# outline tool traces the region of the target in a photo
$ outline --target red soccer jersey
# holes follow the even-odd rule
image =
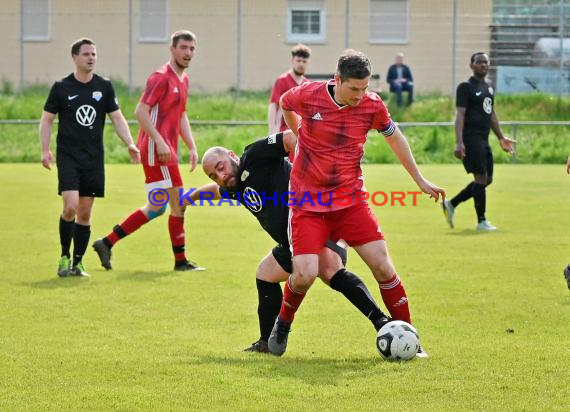
[[[290,129],[285,122],[279,104],[280,99],[283,94],[292,88],[296,87],[299,85],[293,77],[289,71],[280,75],[276,80],[273,87],[270,99],[270,103],[275,103],[277,106],[277,111],[276,115],[279,120],[280,118],[280,124],[279,131],[281,132]],[[303,76],[301,82],[301,84],[308,82],[311,82]]]
[[[343,196],[363,190],[363,177],[360,165],[363,154],[368,131],[376,129],[386,136],[393,134],[395,126],[385,105],[379,96],[368,91],[356,107],[338,105],[328,90],[328,84],[334,85],[334,80],[326,82],[307,83],[292,89],[283,95],[283,109],[295,112],[302,117],[295,158],[290,179],[290,190],[295,193],[297,204],[292,206],[305,210],[321,212],[337,210],[350,206],[347,202],[339,201]],[[304,201],[299,205],[300,201],[309,194],[312,201]]]
[[[141,161],[149,166],[160,165],[178,165],[177,155],[180,130],[181,116],[185,112],[190,80],[185,72],[179,77],[170,64],[166,63],[159,69],[150,75],[147,80],[146,87],[139,101],[150,106],[150,116],[153,124],[170,148],[170,160],[166,162],[159,162],[154,142],[146,132],[140,128],[137,145],[141,152]]]

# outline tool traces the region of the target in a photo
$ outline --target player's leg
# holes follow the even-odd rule
[[[472,181],[464,187],[456,196],[449,200],[444,200],[442,204],[443,210],[446,220],[452,229],[454,226],[454,220],[455,209],[462,203],[467,201],[473,197],[473,188],[476,181]],[[476,167],[478,155],[477,147],[474,146],[473,139],[465,135],[464,138],[465,152],[465,156],[462,162],[467,173],[473,173]]]
[[[486,145],[483,149],[481,173],[475,174],[474,197],[476,213],[477,213],[478,223],[476,227],[477,230],[490,231],[498,229],[488,221],[486,217],[486,188],[492,183],[492,179],[494,166],[493,158],[490,146]]]
[[[70,275],[75,276],[89,276],[84,267],[82,260],[88,245],[91,232],[91,214],[95,198],[91,196],[83,196],[81,190],[79,200],[76,218],[75,230],[73,238],[74,247],[72,267]]]
[[[61,254],[57,271],[58,276],[63,277],[69,276],[72,267],[72,263],[70,251],[71,242],[73,238],[75,230],[75,219],[77,212],[79,201],[79,194],[78,190],[65,190],[60,193],[62,197],[63,209],[59,221],[59,230],[61,249]]]
[[[171,177],[174,187],[166,189],[169,195],[169,202],[171,213],[169,216],[168,225],[170,238],[175,261],[174,270],[179,271],[186,271],[195,270],[200,271],[205,269],[193,262],[188,260],[185,253],[185,243],[184,214],[187,206],[180,205],[179,198],[179,189],[182,189],[182,180],[179,171],[178,166],[168,166],[168,172]]]
[[[59,277],[64,277],[68,276],[71,270],[71,263],[72,265],[70,250],[71,243],[75,230],[75,219],[79,202],[79,192],[80,180],[79,169],[75,164],[73,159],[62,156],[58,156],[57,162],[58,180],[58,193],[62,198],[63,207],[59,220],[59,230],[61,249],[61,253],[58,265],[57,273]]]
[[[486,219],[486,187],[492,182],[493,166],[493,158],[491,150],[486,141],[483,141],[481,145],[478,163],[474,173],[475,182],[473,188],[474,203],[478,222],[476,229],[486,231],[493,231],[497,229]]]
[[[112,255],[111,250],[116,243],[133,233],[152,220],[164,214],[167,207],[168,200],[163,192],[157,194],[152,203],[148,202],[144,207],[137,209],[127,216],[121,223],[114,226],[112,230],[104,237],[95,241],[92,246],[97,253],[101,261],[102,266],[107,270],[112,269],[111,259]],[[166,176],[161,166],[150,166],[143,164],[147,192],[149,192],[148,198],[154,189],[166,190],[165,188],[172,187],[172,181]]]
[[[260,339],[244,351],[263,352],[269,352],[268,345],[269,336],[279,313],[283,296],[280,283],[287,280],[292,270],[291,255],[288,247],[281,245],[277,245],[273,250],[262,259],[257,268],[256,273],[256,284],[258,295],[258,316],[260,332]]]
[[[377,240],[358,246],[353,247],[371,270],[379,285],[381,296],[386,307],[390,313],[392,318],[405,321],[412,324],[411,319],[408,301],[404,286],[397,273],[388,252],[385,240]]]
[[[374,300],[362,279],[345,268],[346,262],[346,245],[338,245],[329,240],[319,255],[319,277],[333,289],[343,294],[365,317],[371,321],[375,329],[379,330],[389,319],[380,309]]]
[[[282,355],[286,350],[289,331],[296,312],[310,287],[313,283],[318,274],[318,254],[329,236],[329,230],[322,214],[308,212],[296,209],[290,209],[289,237],[293,247],[293,273],[285,283],[282,302],[279,315],[272,330],[268,343],[270,352],[278,356]]]
[[[72,270],[70,274],[76,276],[89,276],[85,270],[82,260],[88,245],[91,232],[91,215],[95,197],[104,197],[105,187],[105,176],[103,164],[99,165],[101,166],[91,169],[80,169],[79,201],[74,238],[74,246]]]
[[[358,204],[337,212],[335,234],[352,246],[371,270],[379,285],[383,302],[393,318],[411,323],[408,301],[403,284],[397,274],[391,259],[388,253],[387,246],[377,220],[367,204]]]
[[[282,356],[287,347],[289,332],[296,313],[318,273],[318,253],[297,255],[293,259],[293,273],[285,283],[284,288],[283,297],[279,313],[272,330],[268,342],[268,346],[271,353],[278,356]]]
[[[474,180],[473,191],[474,205],[477,217],[478,224],[486,220],[485,211],[486,213],[486,193],[485,189],[487,180],[487,176],[485,172],[474,173]]]

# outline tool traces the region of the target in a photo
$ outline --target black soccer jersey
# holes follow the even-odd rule
[[[57,138],[57,159],[58,163],[64,158],[69,157],[79,164],[88,168],[103,165],[104,160],[103,145],[103,132],[105,121],[105,114],[119,109],[114,90],[110,81],[95,74],[90,82],[86,83],[78,82],[73,73],[65,78],[54,83],[44,107],[45,111],[58,115],[59,124]]]
[[[488,137],[491,124],[491,115],[493,110],[494,100],[494,91],[491,85],[485,81],[479,81],[473,75],[468,81],[460,83],[457,88],[456,99],[456,107],[462,107],[466,108],[463,135],[476,135],[484,137]]]
[[[233,199],[237,200],[255,216],[265,231],[279,244],[288,245],[288,239],[287,232],[289,209],[287,205],[288,201],[288,190],[291,165],[285,156],[282,133],[277,133],[248,145],[240,159],[240,165],[238,171],[236,188],[231,190],[220,188],[220,193]]]

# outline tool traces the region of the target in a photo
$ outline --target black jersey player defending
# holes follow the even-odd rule
[[[287,153],[294,150],[296,137],[291,131],[273,134],[246,147],[241,157],[222,147],[211,148],[203,155],[203,170],[215,182],[197,189],[190,197],[195,202],[206,193],[213,199],[232,199],[238,201],[254,215],[262,227],[277,244],[259,263],[256,273],[256,281],[258,293],[258,313],[261,338],[246,350],[260,352],[268,352],[267,342],[276,318],[279,313],[282,299],[282,291],[279,283],[287,280],[292,271],[292,256],[289,246],[287,230],[289,222],[289,210],[287,204],[295,200],[289,190],[289,182],[291,165],[285,157]],[[344,268],[346,260],[346,247],[342,241],[336,243],[330,240],[323,247],[319,255],[319,271],[321,279],[333,289],[340,292],[369,319],[377,330],[390,319],[378,307],[365,285],[359,277]]]

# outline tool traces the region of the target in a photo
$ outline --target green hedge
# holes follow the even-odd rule
[[[515,161],[523,163],[563,163],[570,152],[570,128],[549,126],[519,126],[516,132],[518,142],[516,159],[501,153],[495,139],[491,134],[497,163],[505,163]],[[229,92],[225,94],[208,95],[191,93],[187,107],[191,123],[195,120],[266,120],[268,92],[243,92],[238,94]],[[497,95],[496,110],[501,120],[531,121],[545,121],[568,120],[570,111],[570,98],[536,94],[509,96]],[[404,130],[419,163],[450,163],[455,161],[453,157],[454,136],[453,127],[411,127]],[[36,162],[41,157],[37,125],[0,125],[0,162]],[[397,108],[390,96],[384,95],[395,121],[402,122],[437,122],[452,121],[454,117],[454,100],[448,97],[434,94],[419,95],[411,108]],[[213,145],[224,145],[238,152],[253,139],[264,136],[267,130],[266,126],[207,126],[194,124],[193,129],[200,154]],[[13,94],[10,87],[3,86],[0,96],[0,119],[21,119],[34,120],[39,119],[49,88],[45,86],[33,86],[21,94]],[[381,136],[372,131],[366,147],[364,162],[372,163],[392,163],[397,161]],[[105,133],[106,161],[110,163],[128,162],[128,155],[111,126],[107,126]],[[129,94],[124,85],[117,84],[116,88],[123,113],[131,120],[141,90]],[[137,127],[131,128],[134,137],[139,132]],[[511,128],[506,126],[504,132],[511,136]],[[55,126],[52,144],[55,148]],[[182,150],[184,161],[187,157],[186,152]]]

